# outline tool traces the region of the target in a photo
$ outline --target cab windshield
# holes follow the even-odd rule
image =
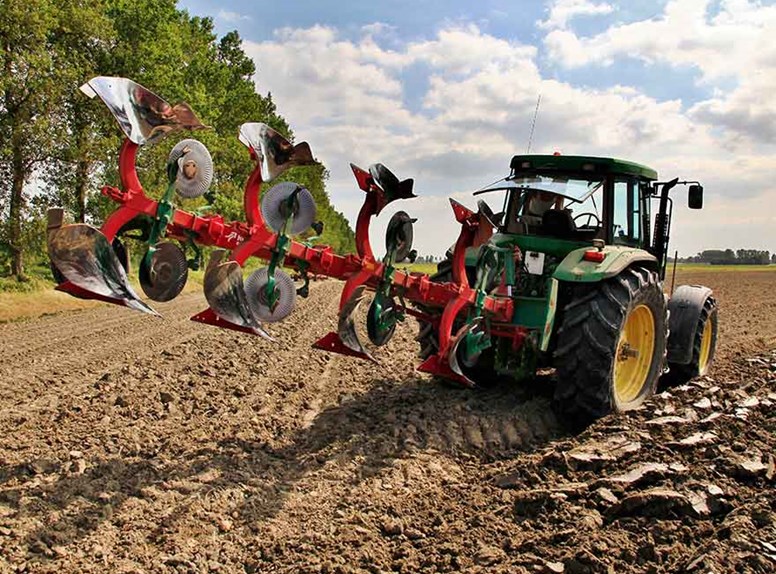
[[[514,174],[476,192],[475,195],[498,191],[507,191],[504,197],[502,227],[509,233],[541,234],[578,239],[599,234],[603,217],[603,207],[604,177],[587,178],[579,174],[554,174]],[[552,212],[551,224],[545,221],[546,212]]]
[[[562,196],[570,200],[575,203],[583,203],[602,187],[603,183],[603,179],[581,179],[569,178],[561,176],[552,176],[532,175],[506,179],[511,186],[528,191],[536,191],[547,192]]]

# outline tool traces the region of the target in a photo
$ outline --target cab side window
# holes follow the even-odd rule
[[[641,205],[639,197],[639,186],[636,178],[619,178],[614,181],[614,190],[612,220],[612,236],[614,244],[638,246],[641,242],[642,235],[641,230]]]

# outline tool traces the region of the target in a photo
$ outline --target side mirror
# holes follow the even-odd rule
[[[689,186],[688,199],[688,207],[691,209],[701,209],[703,206],[703,186],[695,184]]]

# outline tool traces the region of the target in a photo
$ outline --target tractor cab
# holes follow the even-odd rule
[[[510,175],[493,185],[475,192],[476,196],[505,190],[501,212],[492,216],[491,220],[498,232],[513,235],[523,235],[558,239],[576,243],[589,243],[595,239],[603,240],[606,244],[642,247],[649,246],[649,218],[652,184],[657,178],[656,172],[648,167],[626,161],[585,156],[527,155],[512,158]],[[491,208],[481,200],[478,207],[487,213]]]

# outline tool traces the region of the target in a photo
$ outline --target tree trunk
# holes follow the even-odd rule
[[[89,161],[83,159],[79,159],[76,168],[75,187],[77,203],[77,211],[76,215],[78,223],[85,223],[88,182]]]
[[[20,281],[25,280],[23,260],[22,230],[21,228],[24,198],[23,191],[26,175],[19,142],[12,138],[13,151],[12,180],[10,204],[9,231],[9,244],[12,256],[11,273]]]
[[[75,195],[75,216],[78,223],[85,223],[86,212],[87,194],[89,182],[89,174],[90,162],[87,158],[87,143],[89,138],[88,131],[91,127],[85,112],[83,105],[77,105],[73,111],[73,116],[72,120],[75,144],[75,170],[74,187],[73,191]]]

